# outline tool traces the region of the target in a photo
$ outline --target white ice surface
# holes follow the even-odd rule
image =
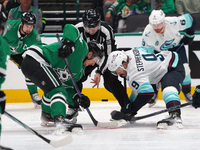
[[[79,112],[78,123],[82,124],[84,131],[84,135],[72,135],[73,139],[72,143],[66,146],[58,148],[53,147],[44,141],[34,134],[28,131],[23,127],[19,125],[9,118],[4,115],[2,117],[2,126],[1,145],[13,148],[15,150],[55,150],[53,149],[62,150],[198,150],[200,147],[200,109],[195,109],[190,106],[182,108],[182,117],[184,128],[180,129],[171,128],[167,130],[158,130],[156,127],[156,122],[168,116],[167,112],[165,113],[148,118],[144,119],[138,121],[133,124],[128,124],[122,127],[115,129],[106,129],[95,127],[86,111],[82,112]],[[34,109],[32,103],[21,103],[19,104],[7,104],[6,111],[39,133],[47,138],[56,140],[60,138],[52,135],[51,134],[54,128],[53,127],[47,128],[40,126],[40,120],[41,108]],[[113,110],[119,110],[119,106],[117,102],[92,102],[90,109],[92,113],[96,120],[100,122],[108,122],[110,119],[110,112]],[[164,109],[165,109],[164,101],[157,101],[156,105],[149,109],[147,104],[138,112],[138,116],[147,114]],[[183,104],[186,101],[182,101]]]

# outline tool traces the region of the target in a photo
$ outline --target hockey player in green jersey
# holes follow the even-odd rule
[[[44,91],[44,93],[41,106],[42,106],[42,113],[41,118],[43,122],[41,123],[50,122],[54,122],[56,129],[56,134],[62,133],[66,131],[75,132],[77,131],[77,129],[82,131],[82,126],[78,124],[73,124],[69,122],[66,118],[66,103],[73,106],[79,105],[85,108],[90,107],[90,101],[88,97],[84,95],[80,98],[76,92],[75,92],[72,81],[68,72],[66,64],[64,58],[67,58],[70,68],[74,77],[75,81],[79,81],[84,73],[85,67],[84,63],[86,59],[93,59],[98,62],[98,58],[94,56],[97,56],[94,51],[89,51],[86,42],[82,38],[78,30],[74,26],[70,24],[66,24],[63,31],[63,35],[62,46],[60,47],[58,42],[53,43],[49,45],[44,46],[40,45],[34,45],[28,48],[26,52],[23,55],[24,59],[21,66],[22,71],[26,77],[30,79],[39,87]],[[86,65],[92,65],[91,63]]]
[[[21,20],[8,20],[7,23],[7,27],[6,25],[7,31],[5,35],[4,34],[4,39],[6,40],[10,47],[11,55],[11,59],[15,64],[19,66],[19,68],[20,68],[22,60],[22,55],[26,48],[34,44],[39,44],[41,43],[41,39],[39,34],[38,33],[34,28],[34,26],[36,22],[36,18],[34,14],[29,12],[25,12],[22,16]],[[41,99],[38,94],[37,91],[37,86],[33,84],[30,80],[26,78],[26,83],[32,100],[35,105],[36,106],[41,103]]]
[[[4,112],[5,108],[6,95],[5,94],[1,89],[1,86],[2,84],[5,80],[6,75],[7,65],[10,55],[9,46],[5,40],[3,39],[1,35],[5,33],[4,31],[5,31],[4,29],[6,25],[6,22],[7,18],[4,12],[3,11],[3,7],[1,3],[0,5],[0,138],[1,136],[1,116]],[[9,148],[5,148],[7,147],[0,146],[0,149],[8,150],[12,150]]]

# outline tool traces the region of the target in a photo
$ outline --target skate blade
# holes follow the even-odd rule
[[[52,122],[48,122],[42,121],[40,125],[44,127],[54,127],[54,123]]]
[[[157,129],[183,129],[183,124],[181,122],[177,122],[172,125],[168,125],[167,123],[160,123],[157,125]]]

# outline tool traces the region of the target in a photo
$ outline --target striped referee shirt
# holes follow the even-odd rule
[[[88,43],[90,41],[96,40],[97,41],[104,46],[104,55],[99,64],[98,63],[98,68],[97,73],[103,74],[104,72],[107,68],[106,63],[107,63],[107,59],[109,54],[116,49],[115,37],[114,36],[112,27],[111,27],[107,24],[105,22],[101,21],[99,29],[94,35],[90,35],[86,30],[83,24],[83,22],[81,22],[75,25],[75,26],[79,31],[83,39]]]

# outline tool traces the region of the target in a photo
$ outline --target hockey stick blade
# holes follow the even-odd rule
[[[50,143],[49,144],[56,148],[68,145],[71,143],[72,143],[73,139],[71,135],[68,136],[62,139],[56,141],[50,140]]]
[[[5,111],[4,114],[5,115],[9,118],[16,122],[17,123],[22,126],[29,131],[39,137],[46,142],[54,147],[59,147],[67,145],[71,143],[72,143],[73,140],[71,135],[68,136],[62,139],[54,141],[55,140],[50,140],[41,135],[37,132],[22,122],[10,114]]]
[[[119,124],[121,123],[113,122],[109,122],[101,123],[96,120],[89,109],[90,108],[86,108],[86,110],[89,115],[95,126],[105,128],[115,128],[121,125]],[[71,77],[71,79],[76,91],[80,97],[82,96],[80,91],[76,83],[71,70],[68,62],[67,58],[64,59],[67,67],[67,70]],[[58,34],[56,34],[57,39],[60,47],[61,47],[61,42]]]
[[[98,122],[93,116],[88,108],[86,108],[87,111],[89,115],[95,126],[102,128],[116,128],[122,126],[126,124],[124,121],[119,121],[105,122]]]
[[[176,107],[170,107],[172,108],[162,110],[149,114],[141,116],[136,117],[132,117],[120,112],[115,110],[111,112],[111,115],[113,119],[123,119],[127,121],[132,121],[132,122],[146,118],[161,114],[162,113],[173,111],[174,111],[181,108],[181,107],[185,107],[186,106],[191,105],[191,103],[183,103],[185,104],[174,106]]]

